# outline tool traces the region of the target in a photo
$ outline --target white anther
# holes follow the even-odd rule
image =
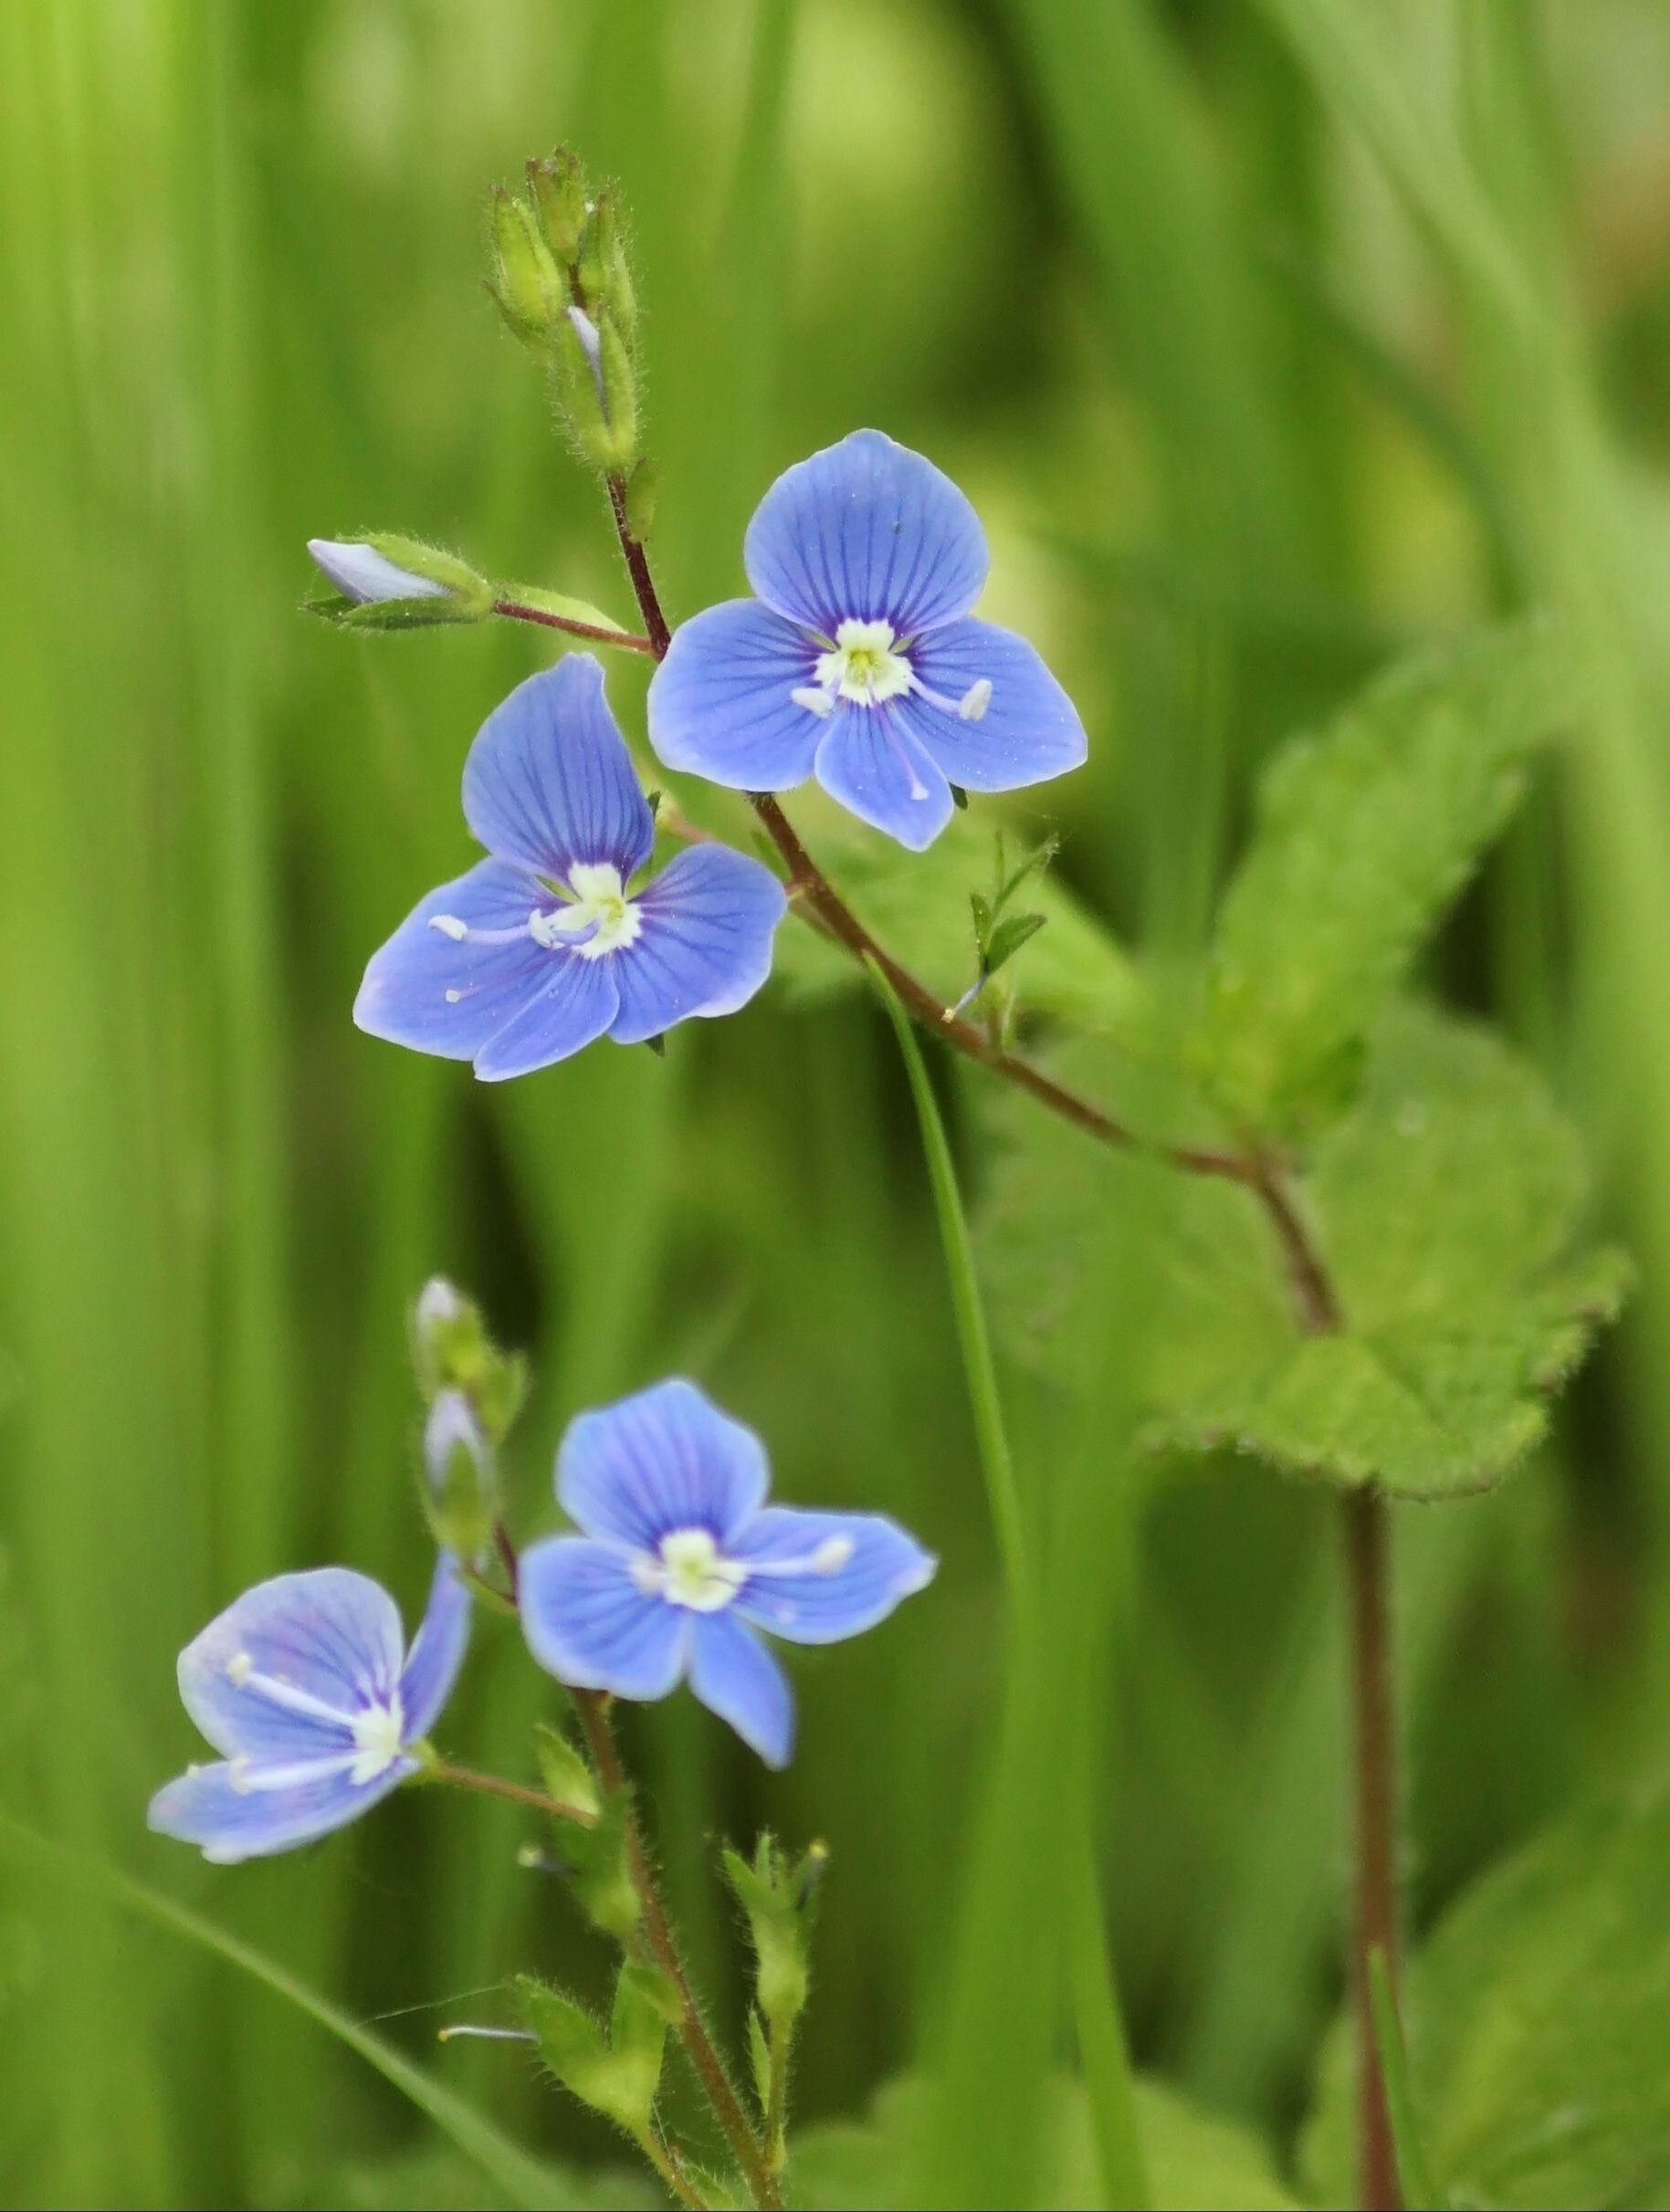
[[[225,1671],[228,1678],[236,1687],[244,1688],[255,1668],[252,1655],[246,1651],[240,1651],[231,1656],[226,1662]]]
[[[428,927],[438,930],[455,942],[463,942],[469,934],[468,925],[459,917],[450,915],[437,915],[430,917]]]
[[[960,718],[976,723],[983,718],[993,696],[993,684],[989,679],[980,678],[972,685],[960,701],[957,709]]]
[[[445,993],[446,1002],[450,1005],[459,1003],[462,995],[461,991],[455,988],[448,988]]]
[[[855,1546],[851,1538],[844,1536],[833,1536],[824,1540],[814,1552],[810,1563],[813,1573],[825,1576],[836,1573],[847,1565],[854,1554]]]
[[[793,689],[791,694],[792,702],[821,718],[827,718],[834,710],[835,700],[832,693],[820,687],[803,687]]]

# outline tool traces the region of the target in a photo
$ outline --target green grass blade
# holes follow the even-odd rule
[[[1380,2064],[1399,2178],[1407,2212],[1445,2212],[1447,2198],[1437,2189],[1426,2163],[1417,2126],[1407,2055],[1385,1954],[1377,1949],[1370,1956],[1371,1998]]]
[[[193,1910],[89,1854],[69,1850],[1,1815],[0,1845],[49,1878],[105,1899],[218,1956],[273,1991],[352,2050],[420,2111],[524,2212],[560,2212],[562,2198],[550,2174],[445,2086],[436,2081],[380,2037],[354,2020],[270,1958]]]

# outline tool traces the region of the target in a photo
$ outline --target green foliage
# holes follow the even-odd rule
[[[791,2029],[804,2008],[809,1987],[809,1945],[817,1884],[805,1879],[808,1863],[820,1864],[824,1854],[815,1850],[793,1864],[769,1832],[761,1834],[751,1864],[730,1848],[722,1852],[724,1872],[746,1915],[756,1960],[755,1989],[760,2010],[770,2028]]]
[[[662,1976],[629,1960],[621,1967],[608,2030],[583,2006],[558,1988],[526,1976],[516,1984],[524,2018],[537,2039],[541,2059],[557,2081],[635,2140],[648,2130],[659,2083],[669,2011]]]
[[[1493,1483],[1547,1431],[1549,1397],[1621,1302],[1629,1271],[1616,1252],[1572,1250],[1585,1189],[1577,1140],[1529,1069],[1486,1034],[1412,1004],[1390,1012],[1373,1035],[1358,1106],[1314,1147],[1297,1200],[1338,1289],[1346,1326],[1338,1336],[1310,1336],[1301,1327],[1276,1241],[1247,1191],[1213,1179],[1158,1194],[1165,1210],[1151,1262],[1151,1291],[1162,1317],[1149,1383],[1154,1441],[1202,1451],[1232,1444],[1289,1470],[1426,1498],[1476,1490]],[[1008,1148],[985,1218],[985,1259],[995,1306],[1015,1347],[1045,1367],[1077,1289],[1074,1258],[1086,1220],[1117,1212],[1165,1171],[1140,1160],[1075,1158],[1070,1135],[1045,1134],[1006,1104],[1001,1116]]]
[[[1255,840],[1225,896],[1210,963],[1198,1054],[1207,1086],[1234,1122],[1267,1136],[1298,1135],[1333,1117],[1350,1098],[1360,1043],[1384,1000],[1403,978],[1413,956],[1518,802],[1531,758],[1569,713],[1570,688],[1559,644],[1538,626],[1515,625],[1455,650],[1397,666],[1318,737],[1286,747],[1261,782]]]
[[[1150,2212],[1293,2212],[1297,2201],[1282,2186],[1268,2149],[1249,2133],[1206,2112],[1165,2084],[1140,2079],[1136,2085],[1137,2128],[1150,2183]],[[928,2099],[923,2083],[906,2078],[884,2087],[865,2123],[835,2123],[803,2131],[793,2143],[790,2169],[795,2201],[811,2212],[883,2212],[899,2203],[910,2172],[914,2140],[926,2123]],[[1059,2078],[1051,2084],[1045,2114],[1043,2164],[1036,2192],[1026,2200],[1044,2212],[1064,2212],[1104,2201],[1094,2133],[1084,2091],[1077,2081]]]
[[[628,1791],[619,1789],[604,1798],[594,1824],[586,1828],[564,1821],[558,1829],[558,1850],[571,1871],[572,1892],[598,1929],[624,1944],[634,1934],[642,1914],[641,1900],[632,1874],[629,1839],[631,1802]]]
[[[1478,1882],[1448,1913],[1405,1973],[1402,2000],[1415,2108],[1429,2161],[1449,2203],[1506,2207],[1612,2207],[1670,2203],[1670,1931],[1663,1906],[1670,1878],[1670,1791],[1661,1783],[1580,1808]],[[1343,2028],[1332,2040],[1306,2144],[1305,2167],[1318,2201],[1343,2202],[1350,2169],[1351,2060]]]
[[[583,1813],[595,1817],[602,1812],[603,1801],[597,1780],[586,1757],[562,1730],[541,1722],[535,1730],[535,1756],[546,1794]],[[562,1832],[572,1851],[571,1824],[563,1823]]]

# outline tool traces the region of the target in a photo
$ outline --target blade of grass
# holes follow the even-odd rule
[[[265,1986],[349,2048],[415,2106],[524,2212],[561,2212],[562,2196],[551,2175],[453,2092],[263,1953],[180,1903],[88,1853],[70,1850],[0,1814],[0,1841],[16,1858],[53,1882],[103,1899],[213,1954]]]
[[[1057,1696],[1038,1647],[1039,1617],[1027,1557],[1023,1512],[964,1210],[946,1131],[913,1027],[878,966],[870,970],[898,1039],[914,1102],[934,1200],[978,1451],[1008,1590],[1014,1660],[1005,1746],[994,1771],[999,1806],[990,1831],[1014,1844],[1051,1798],[1056,1819],[1070,1835],[1047,1839],[1062,1852],[1072,1901],[1058,1932],[1039,1922],[1036,1954],[1020,1959],[1021,1977],[1046,1998],[1055,1966],[1047,1947],[1052,1933],[1064,1936],[1070,1964],[1069,1987],[1106,2198],[1108,2204],[1141,2207],[1149,2202],[1127,2042],[1109,1968],[1089,1825],[1089,1794],[1063,1785],[1087,1748],[1071,1742],[1072,1722],[1088,1720],[1078,1701]],[[965,2168],[978,2177],[987,2155],[978,2148],[995,2112],[1003,2129],[1007,2091],[1023,2123],[1036,2121],[1048,2050],[1029,2082],[1021,2072],[1014,2049],[992,2033],[986,2008],[1013,1995],[1013,1983],[955,2008],[938,2143],[931,2147],[928,2169],[937,2181]],[[997,1851],[989,1864],[998,1878],[993,1889],[972,1888],[974,1929],[983,1904],[1002,1924],[1013,1921],[1020,1901],[1002,1890],[1003,1864],[1024,1864],[1021,1852]],[[1033,1695],[1055,1706],[1053,1729],[1039,1725]],[[995,2070],[996,2102],[981,2094],[981,2076]],[[1039,1772],[1022,1772],[1047,1744],[1060,1756],[1039,1758]]]
[[[1448,2197],[1437,2188],[1427,2167],[1418,2132],[1407,2058],[1395,1997],[1384,1954],[1377,1949],[1370,1956],[1370,1984],[1376,2042],[1394,2146],[1398,2174],[1406,2212],[1446,2212]]]

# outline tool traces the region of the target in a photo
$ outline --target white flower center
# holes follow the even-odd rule
[[[392,1691],[387,1704],[375,1704],[354,1716],[352,1732],[357,1753],[349,1777],[354,1784],[364,1784],[384,1773],[403,1751],[404,1716],[399,1691]]]
[[[646,1594],[658,1595],[668,1602],[699,1612],[719,1611],[730,1602],[748,1578],[748,1569],[740,1563],[723,1557],[712,1534],[701,1527],[669,1531],[660,1541],[656,1556],[643,1555],[633,1562],[634,1578]]]
[[[627,897],[620,872],[612,863],[576,863],[567,878],[574,898],[551,911],[536,909],[529,916],[528,933],[546,949],[571,949],[592,960],[632,944],[642,931],[642,918],[637,905]],[[588,930],[590,934],[577,944],[572,940]]]
[[[889,622],[848,619],[837,626],[834,650],[819,655],[815,668],[816,683],[824,691],[867,707],[879,704],[910,690],[913,679],[910,665],[903,654],[895,650],[896,632]]]

